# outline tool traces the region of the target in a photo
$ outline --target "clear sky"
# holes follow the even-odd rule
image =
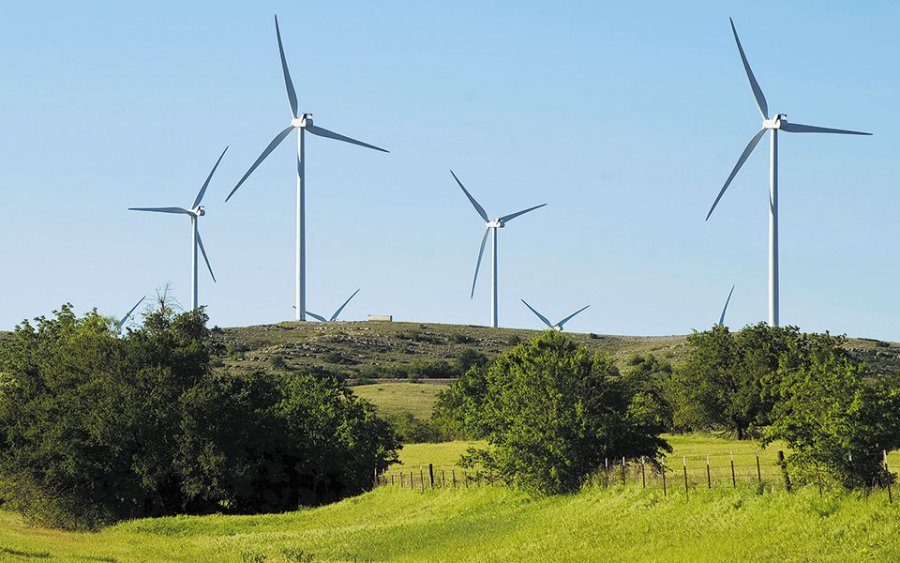
[[[727,21],[732,15],[771,110],[800,123],[873,131],[875,136],[781,135],[781,323],[859,336],[900,340],[900,249],[900,110],[900,2],[423,2],[413,0],[384,2],[21,2],[5,5],[0,23],[0,231],[3,235],[0,330],[69,303],[120,316],[140,297],[170,282],[179,301],[189,303],[190,229],[187,217],[128,212],[130,206],[189,206],[223,147],[231,145],[207,193],[201,230],[218,282],[201,271],[200,294],[213,323],[226,327],[292,319],[294,271],[294,148],[288,139],[225,205],[227,193],[289,117],[271,16],[277,12],[302,111],[314,113],[316,124],[392,150],[390,155],[308,136],[308,308],[328,315],[357,287],[363,288],[342,318],[359,321],[369,314],[393,314],[397,320],[475,324],[489,323],[489,269],[482,270],[474,300],[468,294],[484,225],[449,175],[451,166],[493,217],[547,201],[547,205],[500,230],[500,321],[502,326],[539,328],[538,320],[518,301],[522,297],[554,321],[588,303],[592,307],[566,325],[571,331],[643,335],[683,333],[712,326],[733,283],[736,287],[726,323],[734,327],[766,319],[768,142],[763,140],[707,223],[703,217],[760,120]]]

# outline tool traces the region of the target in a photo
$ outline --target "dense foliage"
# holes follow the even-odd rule
[[[640,395],[621,375],[610,358],[599,354],[593,356],[559,333],[549,331],[529,342],[518,346],[485,368],[472,367],[441,400],[441,408],[456,413],[458,420],[475,434],[484,436],[494,448],[470,453],[467,460],[485,462],[508,483],[535,494],[554,494],[576,491],[588,476],[602,466],[605,458],[647,456],[654,458],[669,446],[658,435],[664,429],[655,413],[647,412],[645,400],[635,400]]]
[[[895,377],[871,374],[846,351],[845,338],[828,334],[802,333],[795,327],[779,328],[759,323],[733,333],[721,326],[688,336],[689,352],[685,362],[676,371],[672,393],[675,408],[674,419],[676,427],[691,429],[730,429],[740,438],[755,434],[763,437],[764,444],[780,439],[790,447],[788,460],[795,482],[838,483],[846,487],[869,486],[885,480],[880,452],[900,446],[900,387]]]
[[[0,495],[14,508],[43,524],[69,528],[88,528],[117,519],[185,513],[278,511],[332,500],[366,489],[376,467],[383,468],[395,458],[398,444],[390,426],[376,417],[372,406],[354,397],[340,381],[291,373],[275,378],[256,373],[230,373],[211,370],[211,361],[218,351],[202,311],[175,315],[165,308],[147,315],[143,326],[119,339],[107,320],[93,312],[78,318],[67,305],[52,317],[22,323],[0,350]]]

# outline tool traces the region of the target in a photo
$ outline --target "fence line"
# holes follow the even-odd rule
[[[759,486],[782,487],[789,491],[793,488],[783,451],[778,451],[776,457],[762,456],[757,452],[737,454],[737,464],[735,453],[681,455],[681,464],[667,465],[667,458],[651,459],[643,457],[636,459],[605,459],[600,469],[589,477],[589,485],[601,487],[622,486],[639,486],[644,489],[658,489],[666,496],[677,493],[667,477],[676,476],[675,489],[682,488],[682,494],[688,496],[691,489],[736,488],[740,484],[755,484]],[[465,489],[502,484],[491,472],[478,465],[473,468],[457,468],[453,463],[448,470],[443,464],[438,469],[432,464],[420,464],[417,473],[414,468],[401,466],[392,470],[375,471],[374,487],[389,486],[424,491],[428,489]],[[879,460],[884,474],[869,487],[886,489],[889,503],[893,503],[892,476],[888,462],[888,451],[856,453],[857,460],[866,456]],[[853,463],[853,456],[848,454],[848,462]]]

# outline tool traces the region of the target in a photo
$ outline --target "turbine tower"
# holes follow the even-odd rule
[[[295,90],[291,79],[283,49],[277,17],[275,21],[277,41],[291,114],[291,120],[289,126],[277,134],[228,195],[225,201],[227,202],[250,175],[275,148],[294,130],[298,131],[297,142],[296,190],[297,196],[296,223],[295,302],[295,320],[305,321],[306,287],[305,214],[305,168],[304,141],[306,132],[319,136],[337,140],[387,153],[387,150],[351,138],[314,125],[311,113],[300,113]]]
[[[185,214],[191,217],[191,245],[192,249],[191,286],[191,310],[196,310],[198,306],[198,261],[197,252],[198,248],[202,254],[214,282],[216,281],[198,230],[198,222],[200,217],[205,215],[205,210],[201,203],[211,179],[228,148],[227,146],[212,169],[190,208],[172,207],[146,208],[129,208],[129,210],[176,214]]]
[[[718,325],[720,326],[724,326],[724,321],[727,309],[735,286],[733,285],[728,295],[719,320]]]
[[[474,291],[480,265],[488,235],[492,234],[492,279],[491,284],[492,288],[491,299],[491,326],[495,328],[498,326],[498,320],[497,261],[497,242],[498,230],[504,227],[507,222],[517,217],[546,205],[546,203],[491,220],[484,209],[465,188],[452,170],[451,174],[474,207],[477,212],[486,224],[486,230],[481,245],[475,271],[470,298],[474,297]]]
[[[565,323],[589,307],[590,305],[585,306],[556,323],[552,324],[547,318],[531,306],[523,299],[520,300],[549,328],[558,332],[561,332]]]
[[[732,20],[730,19],[732,31],[752,90],[762,117],[762,127],[751,139],[741,155],[715,200],[706,218],[708,220],[720,199],[743,164],[755,148],[767,130],[770,134],[770,178],[769,233],[769,291],[768,324],[774,327],[779,325],[778,201],[778,131],[801,133],[824,133],[858,135],[872,135],[870,133],[805,125],[787,122],[787,114],[777,114],[770,119],[767,103],[762,91],[750,67]]]
[[[337,320],[339,315],[347,305],[360,290],[361,289],[357,289],[334,313],[329,319],[317,314],[310,311],[306,311],[306,314],[321,322],[332,322]]]

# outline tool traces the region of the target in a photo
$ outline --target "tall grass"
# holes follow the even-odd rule
[[[66,533],[29,528],[14,514],[0,512],[0,556],[50,557],[61,560],[284,561],[334,560],[461,561],[537,561],[632,560],[655,561],[740,560],[772,561],[789,560],[844,561],[868,559],[885,561],[900,560],[900,504],[889,505],[883,495],[868,497],[852,494],[820,497],[817,491],[805,488],[792,495],[778,490],[760,494],[754,486],[705,490],[686,498],[633,487],[587,490],[579,494],[534,500],[506,488],[487,488],[420,492],[388,487],[329,506],[285,514],[252,517],[220,516],[163,518],[127,522],[94,534]]]

